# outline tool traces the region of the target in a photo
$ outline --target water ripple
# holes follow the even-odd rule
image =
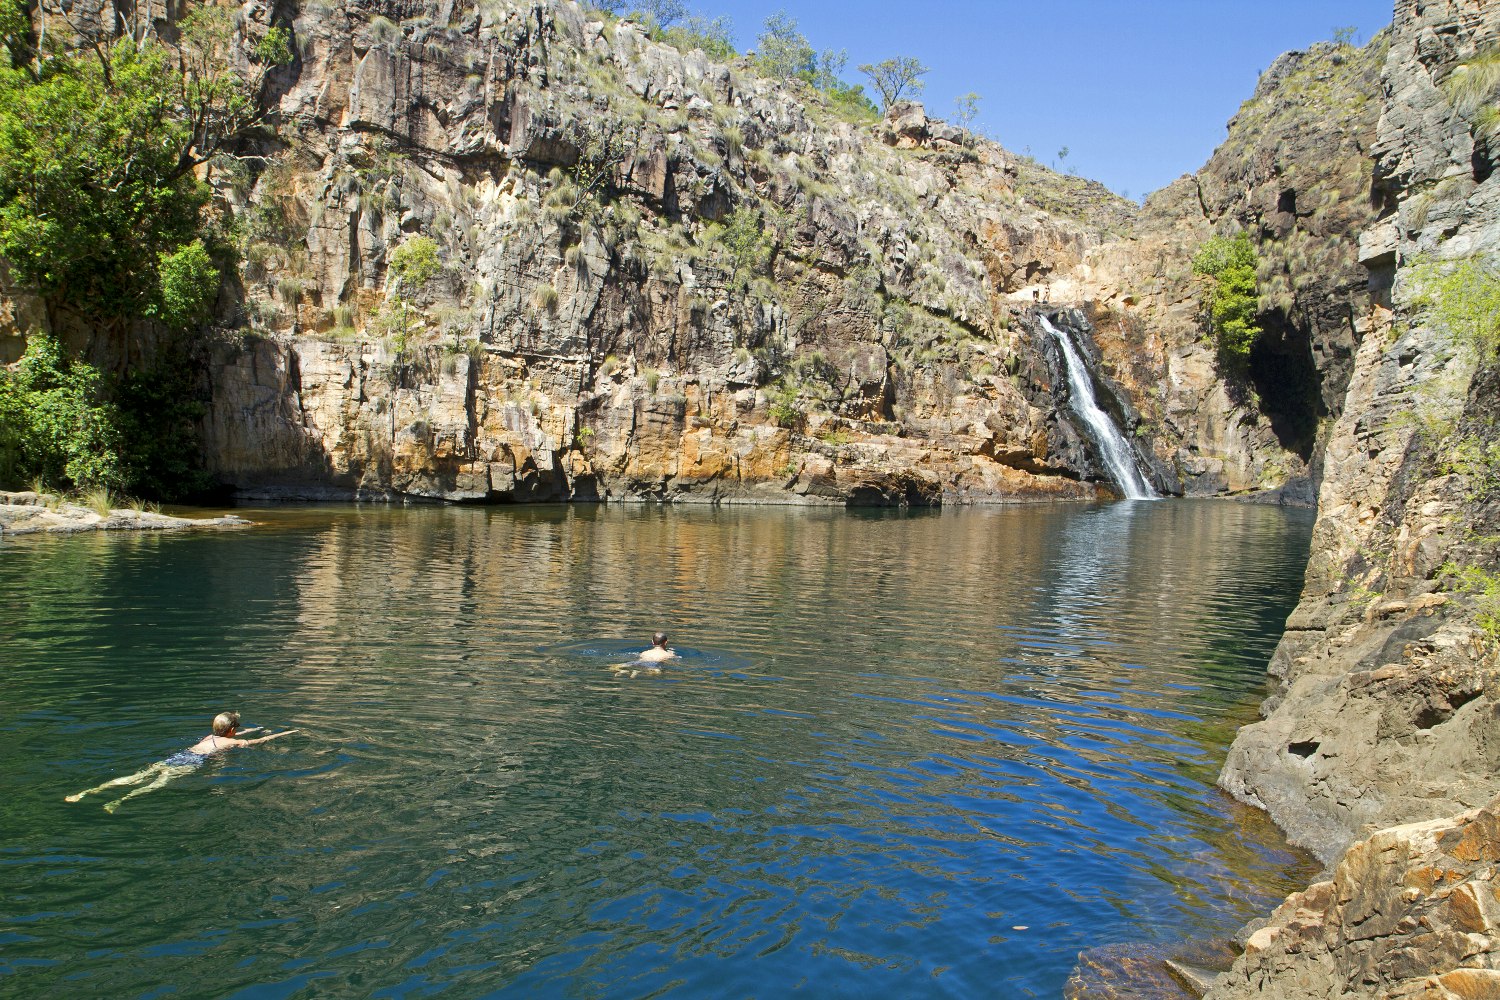
[[[1233,727],[1253,716],[1268,655],[1298,584],[1310,524],[1301,514],[1222,504],[1168,503],[916,514],[706,510],[293,508],[255,513],[266,526],[236,536],[74,539],[0,543],[0,626],[10,663],[0,680],[0,754],[14,794],[0,821],[0,866],[12,887],[0,912],[0,993],[50,994],[81,983],[133,996],[212,980],[228,996],[778,995],[789,992],[951,996],[1056,996],[1080,947],[1224,932],[1309,873],[1263,820],[1220,797],[1212,782]],[[299,726],[302,735],[215,761],[110,816],[61,796],[171,753],[229,705],[253,724]],[[682,655],[659,676],[613,674],[661,627]]]

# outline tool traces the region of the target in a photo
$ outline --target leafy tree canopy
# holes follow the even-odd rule
[[[860,71],[868,76],[876,90],[881,95],[883,109],[887,110],[900,99],[918,96],[926,85],[920,78],[930,70],[914,57],[895,57],[876,64],[865,64],[858,67]]]
[[[1212,279],[1213,288],[1209,303],[1209,312],[1215,338],[1221,357],[1241,366],[1248,360],[1252,346],[1263,330],[1257,323],[1258,300],[1256,290],[1257,252],[1247,233],[1241,232],[1232,237],[1217,235],[1207,240],[1193,260],[1193,273]]]

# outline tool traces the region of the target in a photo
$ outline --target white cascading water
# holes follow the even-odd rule
[[[1038,314],[1038,319],[1044,329],[1056,339],[1064,356],[1070,385],[1073,409],[1081,416],[1098,445],[1105,464],[1113,480],[1128,500],[1152,499],[1157,496],[1141,472],[1133,451],[1118,427],[1098,405],[1088,373],[1082,358],[1068,336],[1054,326],[1045,315]]]

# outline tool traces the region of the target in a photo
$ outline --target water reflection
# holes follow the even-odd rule
[[[1233,727],[1253,714],[1265,661],[1297,586],[1309,525],[1299,514],[1219,504],[1165,503],[908,514],[591,508],[271,511],[258,531],[214,538],[76,539],[0,550],[0,632],[17,636],[0,706],[0,760],[20,786],[1,827],[0,862],[25,889],[6,901],[0,991],[47,992],[69,983],[139,992],[215,979],[225,989],[414,995],[442,988],[459,995],[778,995],[794,989],[909,995],[1056,995],[1081,947],[1225,930],[1306,874],[1265,824],[1219,797],[1211,782]],[[226,761],[110,819],[61,806],[60,795],[175,747],[226,700],[244,706],[248,721],[297,723],[308,735]],[[660,627],[686,655],[660,678],[617,678],[602,667],[642,648]]]

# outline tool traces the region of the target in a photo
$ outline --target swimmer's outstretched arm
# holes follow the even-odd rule
[[[251,740],[240,741],[242,745],[252,745],[266,742],[287,735],[299,732],[299,729],[294,728]]]

